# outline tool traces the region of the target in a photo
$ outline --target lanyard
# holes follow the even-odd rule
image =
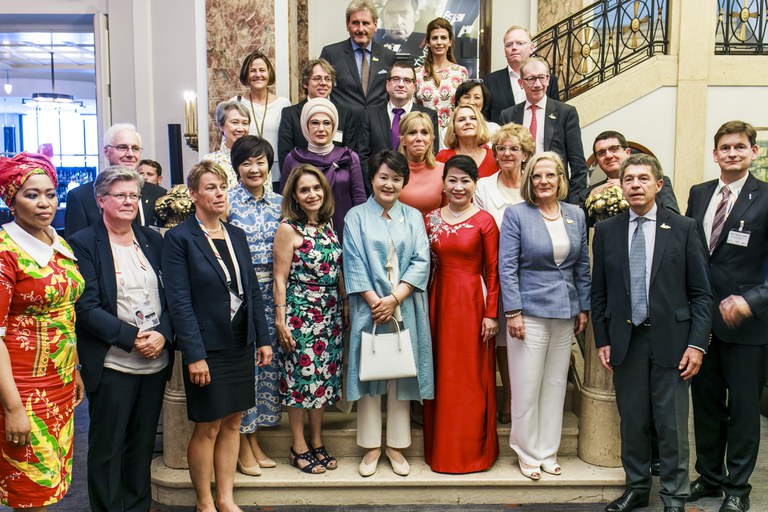
[[[142,254],[138,243],[134,237],[132,245],[136,255],[139,265],[143,272],[144,290],[145,299],[149,300],[149,294],[147,272],[147,264],[142,256]],[[118,262],[113,253],[113,260],[116,278],[120,286],[123,296],[134,309],[136,306],[131,299],[124,276],[119,267]]]
[[[203,224],[197,217],[195,217],[201,230],[202,230],[213,252],[225,275],[226,282],[228,287],[231,287],[231,276],[228,269],[216,247],[212,238]],[[243,295],[243,290],[242,283],[239,271],[238,262],[227,230],[222,226],[227,247],[235,272],[238,295]]]

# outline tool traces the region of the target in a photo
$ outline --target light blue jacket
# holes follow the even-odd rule
[[[525,316],[561,319],[574,318],[579,312],[590,310],[590,281],[586,223],[583,211],[576,206],[561,202],[562,216],[570,242],[570,251],[560,266],[555,264],[552,241],[544,220],[538,208],[525,202],[508,207],[505,211],[500,231],[499,272],[504,311],[521,310]]]

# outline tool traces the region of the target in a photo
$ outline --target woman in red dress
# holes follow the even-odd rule
[[[84,388],[78,369],[74,325],[74,303],[83,291],[84,282],[75,265],[72,250],[50,226],[56,212],[56,170],[45,156],[22,153],[12,158],[0,158],[0,195],[16,219],[0,228],[0,401],[3,407],[0,413],[0,504],[19,509],[40,511],[62,499],[70,486],[72,467],[73,409],[84,397]]]
[[[497,271],[499,232],[493,217],[472,203],[478,177],[477,166],[471,157],[460,155],[447,160],[443,175],[444,189],[449,201],[448,206],[432,211],[427,217],[427,230],[432,256],[432,272],[429,290],[430,322],[432,335],[435,382],[435,400],[424,401],[424,426],[425,460],[433,471],[447,473],[466,473],[486,470],[494,464],[499,452],[495,416],[496,407],[495,352],[494,337],[498,330],[497,322],[499,285]]]

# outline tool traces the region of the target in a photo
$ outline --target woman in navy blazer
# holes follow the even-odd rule
[[[132,225],[141,203],[139,194],[142,178],[133,170],[114,165],[100,173],[95,182],[96,201],[102,213],[97,222],[73,235],[69,240],[77,259],[78,267],[85,280],[85,291],[76,304],[76,327],[78,351],[89,404],[88,483],[91,511],[128,510],[148,510],[151,504],[150,467],[166,378],[170,376],[173,360],[171,319],[166,306],[160,270],[161,236],[149,228]]]
[[[501,226],[499,259],[501,288],[509,338],[507,349],[512,394],[510,446],[517,452],[521,472],[530,479],[538,480],[542,471],[557,475],[562,472],[556,458],[560,442],[567,373],[573,336],[582,332],[586,326],[590,304],[590,285],[587,234],[584,213],[577,207],[563,202],[569,191],[561,158],[553,152],[543,152],[530,159],[524,170],[520,191],[524,202],[506,208]]]
[[[166,276],[166,290],[177,342],[183,354],[183,370],[188,416],[195,426],[188,448],[189,471],[197,497],[197,510],[215,510],[210,484],[215,460],[216,506],[219,510],[234,509],[233,486],[239,443],[239,428],[242,412],[255,405],[253,343],[257,345],[257,364],[262,367],[271,361],[272,349],[261,295],[253,268],[245,233],[240,228],[219,221],[227,206],[227,177],[225,171],[211,161],[204,161],[192,168],[188,175],[189,193],[195,205],[195,214],[166,234],[162,254],[163,271]]]

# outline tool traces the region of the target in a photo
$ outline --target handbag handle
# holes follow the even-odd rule
[[[375,353],[376,351],[376,328],[377,326],[374,322],[373,328],[371,334],[371,344],[372,352]],[[398,350],[402,350],[402,344],[400,336],[401,333],[398,321],[393,318],[390,322],[394,322],[397,331],[398,339]]]

